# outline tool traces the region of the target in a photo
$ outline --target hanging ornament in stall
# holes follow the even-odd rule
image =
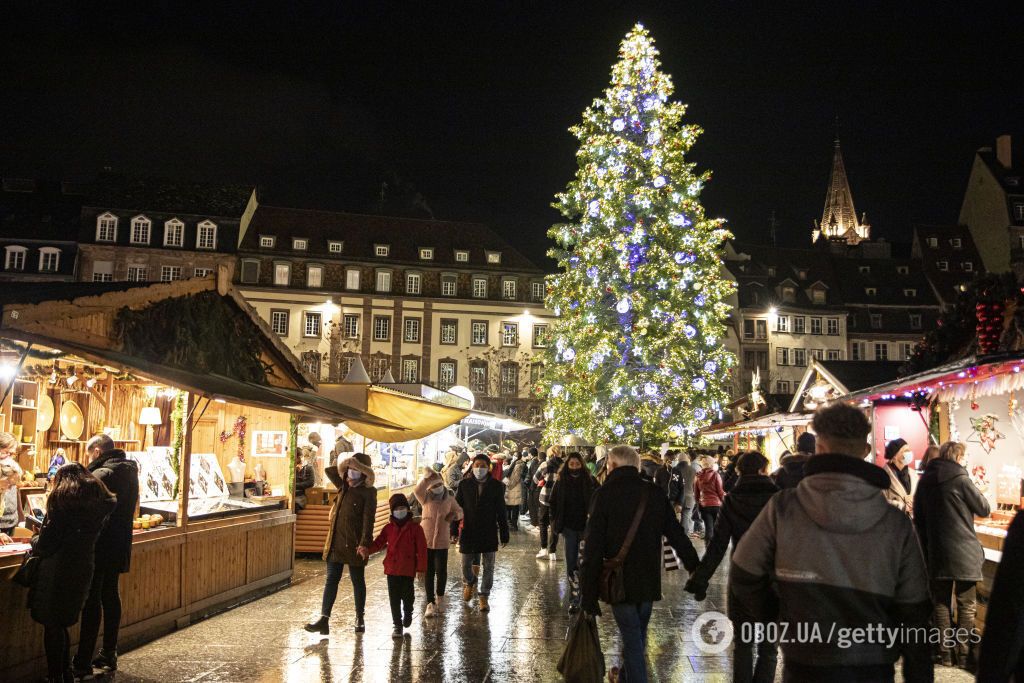
[[[980,354],[989,354],[994,353],[998,350],[1003,324],[1003,315],[1005,308],[1004,302],[998,301],[994,302],[977,302],[976,307],[978,350]]]

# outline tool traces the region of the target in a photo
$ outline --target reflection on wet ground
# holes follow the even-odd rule
[[[555,668],[569,621],[564,561],[537,560],[538,536],[527,527],[513,535],[512,543],[498,555],[489,614],[462,603],[457,551],[450,554],[448,596],[438,618],[423,619],[423,590],[417,585],[416,618],[403,639],[394,641],[385,579],[378,555],[366,570],[368,594],[365,634],[353,633],[354,615],[347,600],[351,589],[346,576],[332,620],[329,639],[303,632],[302,625],[319,612],[324,566],[320,560],[297,559],[294,584],[285,590],[198,623],[121,656],[117,682],[225,681],[266,682],[288,681],[405,682],[559,681]],[[698,603],[683,590],[685,571],[666,572],[663,583],[665,599],[655,605],[649,636],[649,660],[653,681],[731,681],[731,655],[704,656],[691,640],[690,627],[696,616],[709,609],[724,610],[725,566],[710,587],[706,602]],[[616,662],[620,641],[608,609],[600,624],[602,646],[609,664]],[[936,681],[971,681],[971,677],[961,671],[936,670]]]

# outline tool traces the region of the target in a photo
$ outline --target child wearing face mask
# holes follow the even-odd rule
[[[393,638],[403,637],[403,629],[411,626],[414,601],[414,578],[418,575],[422,576],[427,568],[427,547],[425,535],[421,525],[411,518],[409,501],[404,494],[396,493],[389,498],[391,517],[369,548],[362,551],[365,557],[387,548],[383,564],[387,580],[389,599],[394,625]]]
[[[414,488],[413,495],[422,507],[421,525],[426,539],[427,554],[425,618],[433,618],[443,604],[447,580],[447,567],[450,542],[450,525],[462,519],[463,513],[452,492],[445,486],[443,478],[437,472],[428,469],[421,480]]]

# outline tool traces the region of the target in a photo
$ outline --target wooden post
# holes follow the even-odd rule
[[[181,452],[179,456],[180,460],[179,467],[178,488],[179,492],[178,509],[178,526],[184,530],[188,523],[188,502],[189,496],[193,425],[193,414],[199,399],[194,393],[190,392],[188,396],[188,400],[184,423],[185,432]]]

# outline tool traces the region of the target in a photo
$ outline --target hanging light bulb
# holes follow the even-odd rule
[[[90,377],[90,378],[86,380],[85,384],[87,388],[91,389],[95,387],[97,381],[95,377]]]
[[[69,388],[73,387],[76,382],[78,381],[78,377],[73,367],[70,374],[66,379],[66,383]]]

